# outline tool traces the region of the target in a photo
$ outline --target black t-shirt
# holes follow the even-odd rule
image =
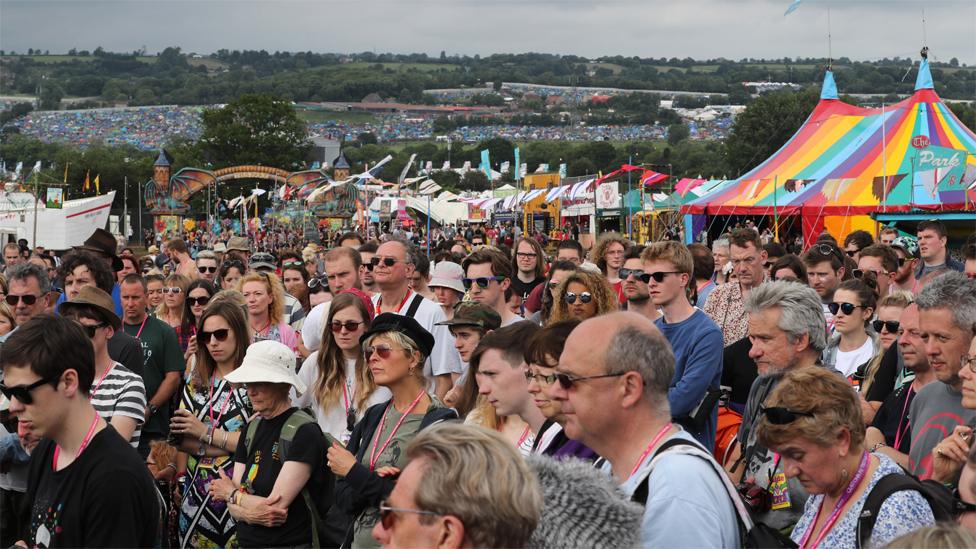
[[[523,297],[523,299],[529,295],[535,287],[545,281],[545,277],[539,277],[529,282],[525,282],[518,278],[518,276],[513,276],[511,285],[513,292]]]
[[[747,401],[751,386],[758,375],[758,369],[753,359],[749,355],[752,346],[749,338],[745,337],[725,347],[723,354],[723,370],[720,384],[731,388],[730,402],[737,405],[733,407],[741,411]]]
[[[908,454],[911,444],[911,436],[909,412],[916,393],[911,387],[913,382],[909,381],[905,383],[887,397],[877,412],[871,425],[883,433],[887,445],[904,454]],[[898,441],[897,448],[895,445],[896,437]]]
[[[139,341],[121,330],[115,332],[115,335],[109,340],[107,345],[110,358],[121,364],[134,373],[142,377],[143,373],[143,365],[144,361],[143,354]]]
[[[897,343],[891,345],[887,351],[883,355],[877,371],[875,372],[874,381],[865,396],[866,401],[884,402],[894,389],[894,385],[898,374],[898,363],[899,359]]]
[[[27,497],[31,504],[30,539],[26,540],[30,547],[149,547],[155,546],[160,517],[156,488],[146,466],[133,447],[109,425],[97,433],[75,461],[60,471],[54,472],[52,466],[56,443],[46,439],[40,442],[33,453],[29,468]]]
[[[288,455],[279,455],[278,444],[281,431],[287,420],[298,408],[293,408],[270,420],[261,420],[249,448],[245,448],[243,437],[234,455],[235,462],[246,464],[242,483],[250,494],[266,497],[270,494],[285,461],[296,461],[310,465],[312,472],[310,489],[314,499],[325,481],[325,439],[319,426],[314,422],[303,425],[298,429],[290,445]],[[300,491],[289,507],[286,522],[281,526],[272,528],[237,522],[238,542],[243,547],[295,546],[312,543],[312,524],[308,509]],[[320,514],[324,514],[325,510],[320,510]]]

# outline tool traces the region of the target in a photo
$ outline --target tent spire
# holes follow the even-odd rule
[[[823,100],[835,100],[839,99],[835,80],[829,64],[825,74],[820,99]]]
[[[916,81],[915,88],[915,92],[925,89],[934,89],[934,82],[930,71],[928,59],[928,49],[926,45],[921,51],[921,60],[919,70]]]

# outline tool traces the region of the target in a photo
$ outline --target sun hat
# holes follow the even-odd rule
[[[248,348],[240,367],[225,376],[226,381],[237,384],[258,383],[282,383],[292,385],[299,395],[306,391],[306,385],[298,376],[295,371],[295,353],[287,346],[277,341],[266,340],[253,343]]]
[[[148,249],[147,248],[147,253],[152,254],[158,254],[159,250],[158,246],[154,245],[150,245]]]
[[[226,250],[230,251],[234,250],[247,252],[251,251],[248,240],[245,237],[235,236],[230,238],[226,246]]]
[[[406,336],[416,344],[423,355],[429,358],[435,343],[434,337],[413,318],[393,313],[383,313],[375,317],[369,329],[359,338],[361,344],[368,340],[371,336],[384,333],[397,332]]]
[[[226,253],[227,251],[227,247],[225,243],[223,242],[217,242],[213,247],[213,252],[218,253]]]
[[[63,315],[66,311],[79,306],[88,306],[93,307],[100,313],[101,319],[111,325],[114,330],[118,331],[121,326],[121,320],[115,311],[114,303],[110,295],[97,287],[91,286],[84,286],[73,299],[64,302],[58,307],[58,312]]]
[[[448,261],[443,261],[436,263],[431,273],[431,279],[427,287],[447,287],[463,294],[465,291],[462,281],[464,274],[462,266],[456,263]]]

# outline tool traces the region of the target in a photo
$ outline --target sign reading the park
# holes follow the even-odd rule
[[[930,145],[930,141],[928,136],[924,135],[917,135],[912,138],[911,144],[914,148],[919,149],[925,149]]]

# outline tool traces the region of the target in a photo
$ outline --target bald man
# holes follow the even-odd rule
[[[553,384],[550,396],[561,403],[566,420],[565,431],[568,437],[581,442],[608,460],[610,472],[623,491],[633,500],[645,505],[641,531],[642,546],[702,546],[738,547],[740,543],[735,510],[713,458],[694,438],[671,420],[668,392],[674,373],[675,359],[667,341],[649,319],[635,313],[622,312],[597,317],[583,322],[569,336],[557,368],[558,383]],[[651,463],[664,445],[668,446],[651,468]]]

